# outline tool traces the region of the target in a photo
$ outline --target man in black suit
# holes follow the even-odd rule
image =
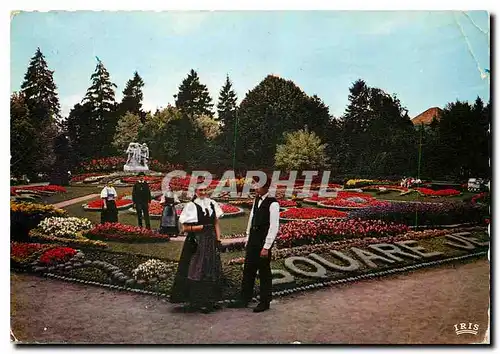
[[[145,181],[144,177],[145,175],[143,171],[138,174],[139,180],[134,184],[132,194],[133,206],[136,210],[138,219],[138,225],[142,228],[142,218],[144,217],[147,230],[150,229],[149,204],[151,200],[151,194],[148,183]]]
[[[242,283],[241,288],[240,300],[231,306],[240,308],[247,307],[252,298],[257,269],[259,271],[260,287],[260,301],[256,308],[254,308],[253,312],[262,312],[269,309],[272,295],[272,275],[270,266],[271,256],[271,250],[279,228],[279,204],[275,197],[269,197],[269,188],[272,180],[268,177],[265,184],[261,187],[256,189],[256,197],[251,211],[247,229],[246,251]]]

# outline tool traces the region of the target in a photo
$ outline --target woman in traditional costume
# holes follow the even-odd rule
[[[101,212],[101,223],[111,222],[110,223],[118,222],[118,211],[115,200],[117,197],[117,193],[111,182],[108,182],[106,186],[102,190],[100,196],[103,202],[103,206]]]
[[[219,250],[221,233],[218,219],[224,214],[217,202],[207,197],[205,188],[200,188],[192,201],[186,204],[179,218],[183,231],[188,232],[185,240],[173,286],[170,300],[174,303],[188,303],[187,309],[198,310],[205,313],[209,313],[217,308],[217,301],[221,299],[221,288],[222,268]]]
[[[167,190],[161,195],[160,203],[163,207],[162,215],[160,225],[159,233],[163,234],[167,234],[172,237],[176,237],[179,233],[177,212],[175,206],[180,203],[180,202],[176,194],[169,190]]]

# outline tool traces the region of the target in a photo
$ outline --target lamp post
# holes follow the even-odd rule
[[[236,108],[235,111],[235,127],[234,131],[233,150],[233,158],[232,165],[233,173],[235,170],[235,166],[236,148],[237,136],[238,118],[238,108]]]

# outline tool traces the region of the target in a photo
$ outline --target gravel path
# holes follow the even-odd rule
[[[91,199],[93,199],[100,196],[100,194],[90,194],[85,196],[63,201],[52,205],[55,207],[58,208],[63,208],[67,206],[83,202],[84,201]]]
[[[216,343],[317,343],[367,344],[387,343],[394,344],[458,344],[482,342],[488,323],[489,289],[489,261],[476,260],[469,263],[444,266],[375,280],[362,281],[275,300],[270,311],[254,315],[249,309],[226,309],[208,315],[179,313],[173,305],[155,297],[114,291],[22,274],[11,274],[11,329],[20,342],[59,343],[120,343],[133,344]],[[453,325],[460,322],[479,323],[478,336],[470,334],[456,335]]]

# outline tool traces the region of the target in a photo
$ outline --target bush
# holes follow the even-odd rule
[[[20,241],[25,241],[29,240],[29,232],[36,227],[43,220],[48,217],[63,217],[67,216],[66,211],[53,207],[55,206],[33,203],[26,203],[10,202],[11,230],[11,240]]]

